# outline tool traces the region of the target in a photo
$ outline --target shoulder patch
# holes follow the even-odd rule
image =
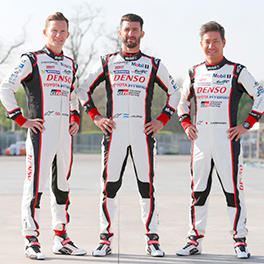
[[[112,56],[110,55],[112,54],[106,54],[108,55],[101,56],[102,65],[104,66],[107,62],[108,61],[108,57]]]
[[[188,72],[191,79],[192,78],[194,77],[195,66],[191,68],[190,68]]]
[[[74,61],[73,62],[74,71],[77,72],[78,68],[78,64]]]
[[[27,52],[29,53],[25,53],[20,56],[23,56],[25,55],[30,59],[32,66],[37,62],[35,61],[37,60],[35,54],[32,52]]]
[[[160,59],[153,57],[152,58],[153,64],[157,69],[160,63]]]
[[[191,80],[192,80],[192,84],[194,82],[195,72],[196,72],[196,68],[204,64],[204,62],[203,61],[202,63],[195,65],[191,68],[190,68],[188,72]]]
[[[242,69],[246,67],[240,64],[236,64],[234,71],[234,74],[237,76],[241,73]]]

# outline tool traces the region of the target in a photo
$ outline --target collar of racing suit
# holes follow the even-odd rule
[[[59,60],[60,61],[64,59],[64,55],[62,50],[61,54],[54,53],[53,51],[45,46],[43,49],[43,50],[47,55],[56,60]]]
[[[140,50],[136,53],[126,53],[121,50],[120,53],[121,57],[124,58],[125,61],[134,61],[139,59],[142,55],[141,51]]]
[[[223,58],[219,63],[215,64],[209,64],[206,60],[205,63],[207,70],[217,70],[224,66],[226,64],[227,60],[224,56]]]

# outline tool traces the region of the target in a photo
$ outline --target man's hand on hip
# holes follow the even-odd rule
[[[234,138],[236,142],[237,141],[238,141],[242,134],[246,133],[249,130],[245,128],[244,129],[243,125],[238,125],[240,126],[236,126],[231,128],[227,130],[228,138],[232,141]]]
[[[39,132],[43,132],[45,129],[43,125],[44,122],[45,121],[39,118],[35,118],[37,119],[29,119],[21,126],[24,128],[29,128],[36,134],[37,134],[39,130]]]

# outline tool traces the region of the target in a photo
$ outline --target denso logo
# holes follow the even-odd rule
[[[72,79],[70,77],[63,75],[64,76],[58,75],[48,74],[47,79],[47,81],[58,81],[65,82],[70,84],[72,83]]]
[[[213,76],[215,78],[229,78],[227,79],[231,78],[231,74],[220,74],[214,73]]]
[[[134,75],[129,75],[124,74],[120,75],[115,75],[114,77],[114,81],[127,81],[138,82],[142,83],[145,82],[145,78],[144,76]]]
[[[32,155],[28,155],[27,162],[28,160],[27,171],[27,177],[30,182],[32,178]]]
[[[198,87],[197,89],[197,93],[219,93],[223,94],[225,93],[227,89],[226,87],[221,87],[218,86],[214,87]]]

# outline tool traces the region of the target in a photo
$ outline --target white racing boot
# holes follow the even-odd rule
[[[87,251],[83,249],[78,248],[72,241],[68,238],[67,233],[65,233],[61,235],[56,235],[54,236],[53,247],[53,253],[55,254],[70,255],[77,256],[86,255],[87,253]]]
[[[38,241],[37,237],[33,236],[27,236],[25,239],[25,253],[26,257],[27,257],[31,259],[40,260],[44,260],[45,258],[45,257],[42,253],[40,247],[40,243]]]
[[[176,255],[181,256],[185,256],[201,254],[202,250],[202,248],[201,244],[203,236],[189,236],[187,242],[187,244],[181,249],[177,251],[176,250]]]
[[[250,257],[250,253],[248,252],[247,243],[245,242],[246,240],[246,238],[237,238],[233,239],[235,240],[234,248],[237,256],[237,258],[242,259],[246,259]]]
[[[111,245],[111,240],[113,236],[113,233],[101,233],[100,236],[100,240],[99,245],[92,253],[93,256],[96,257],[103,257],[107,255],[110,255],[112,252],[110,245]]]
[[[145,235],[146,243],[147,243],[146,250],[147,254],[152,256],[155,257],[163,257],[165,256],[165,252],[160,248],[159,240],[159,236],[156,234],[147,234]]]

